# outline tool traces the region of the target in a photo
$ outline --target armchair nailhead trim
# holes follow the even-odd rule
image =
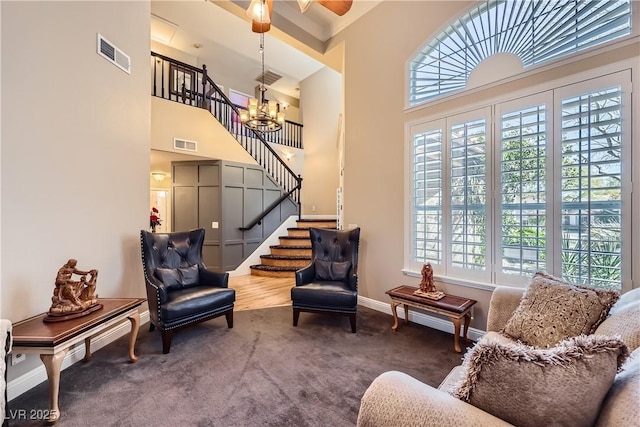
[[[178,328],[185,325],[196,322],[204,318],[231,310],[235,307],[233,303],[229,306],[226,306],[210,312],[201,315],[196,318],[192,318],[187,321],[176,324],[169,327],[165,327],[164,325],[156,325],[159,329],[164,330],[169,330],[173,329]],[[143,265],[143,271],[146,283],[154,287],[156,291],[158,323],[162,323],[161,312],[160,308],[161,306],[158,286],[151,282],[147,274],[146,268],[144,268],[145,262],[142,233],[141,232],[140,245],[141,250]],[[171,242],[169,242],[169,246],[173,246]]]
[[[148,277],[146,269],[144,266],[146,265],[144,253],[142,232],[140,238],[140,245],[143,264],[143,272],[145,279],[145,281],[156,289],[156,295],[158,311],[157,316],[158,314],[158,321],[160,324],[161,320],[160,309],[161,303],[160,305],[159,289],[156,285],[152,283],[150,279]]]

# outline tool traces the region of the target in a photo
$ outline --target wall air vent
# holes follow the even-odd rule
[[[262,82],[264,76],[264,84],[268,86],[269,85],[271,85],[277,81],[282,78],[282,76],[274,72],[270,71],[265,71],[264,73],[258,76],[255,80],[259,82]]]
[[[130,66],[130,57],[123,52],[110,42],[98,33],[97,36],[97,53],[101,56],[121,69],[129,74],[131,73]]]
[[[187,151],[196,152],[197,150],[197,142],[185,140],[184,139],[174,138],[174,149]]]

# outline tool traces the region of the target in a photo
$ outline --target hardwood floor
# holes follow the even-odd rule
[[[291,297],[290,290],[295,284],[295,278],[291,277],[287,278],[278,278],[250,275],[229,277],[229,287],[235,289],[236,295],[235,310],[237,311],[291,305]]]

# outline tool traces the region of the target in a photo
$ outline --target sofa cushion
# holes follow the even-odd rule
[[[463,365],[463,378],[453,395],[512,424],[523,427],[548,425],[591,426],[596,421],[600,406],[614,380],[616,373],[628,355],[628,349],[620,339],[593,335],[583,335],[560,342],[555,348],[541,349],[521,344],[504,345],[494,340],[482,340],[465,354]]]
[[[600,335],[609,335],[607,336],[619,335],[632,352],[640,346],[640,299],[622,304],[618,303],[612,308],[610,314],[594,333]]]
[[[333,281],[346,281],[348,276],[349,270],[351,266],[351,261],[337,262],[321,260],[316,260],[315,262],[316,280]]]
[[[576,286],[543,272],[538,272],[533,277],[518,307],[505,326],[502,332],[515,339],[536,347],[550,347],[567,338],[585,334],[591,334],[606,317],[611,307],[619,299],[619,294],[614,291]]]
[[[622,367],[622,371],[618,373],[613,384],[603,402],[597,422],[595,427],[614,426],[628,426],[637,425],[640,421],[640,385],[640,348],[633,352],[628,360]]]

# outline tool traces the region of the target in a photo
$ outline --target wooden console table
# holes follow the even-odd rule
[[[408,323],[408,306],[431,312],[447,316],[454,324],[454,350],[459,353],[462,351],[459,342],[459,338],[461,326],[461,320],[464,319],[464,324],[463,337],[465,341],[469,341],[467,337],[468,328],[471,318],[471,310],[473,306],[477,301],[461,297],[451,295],[447,295],[439,300],[434,300],[414,295],[413,292],[420,288],[409,286],[400,286],[385,292],[391,297],[391,308],[394,319],[393,331],[397,331],[399,323],[396,309],[398,305],[404,305],[405,323]]]
[[[147,299],[141,298],[121,298],[119,299],[98,299],[103,308],[83,317],[59,322],[49,323],[42,322],[47,313],[41,314],[13,324],[13,352],[39,354],[46,370],[49,383],[50,405],[51,409],[47,416],[46,421],[53,423],[59,419],[60,415],[58,404],[60,373],[62,362],[70,347],[84,340],[86,351],[84,361],[92,360],[90,347],[91,337],[127,319],[131,322],[131,330],[129,342],[129,361],[135,363],[138,359],[134,352],[134,348],[139,328],[140,319],[139,314],[139,306]]]

